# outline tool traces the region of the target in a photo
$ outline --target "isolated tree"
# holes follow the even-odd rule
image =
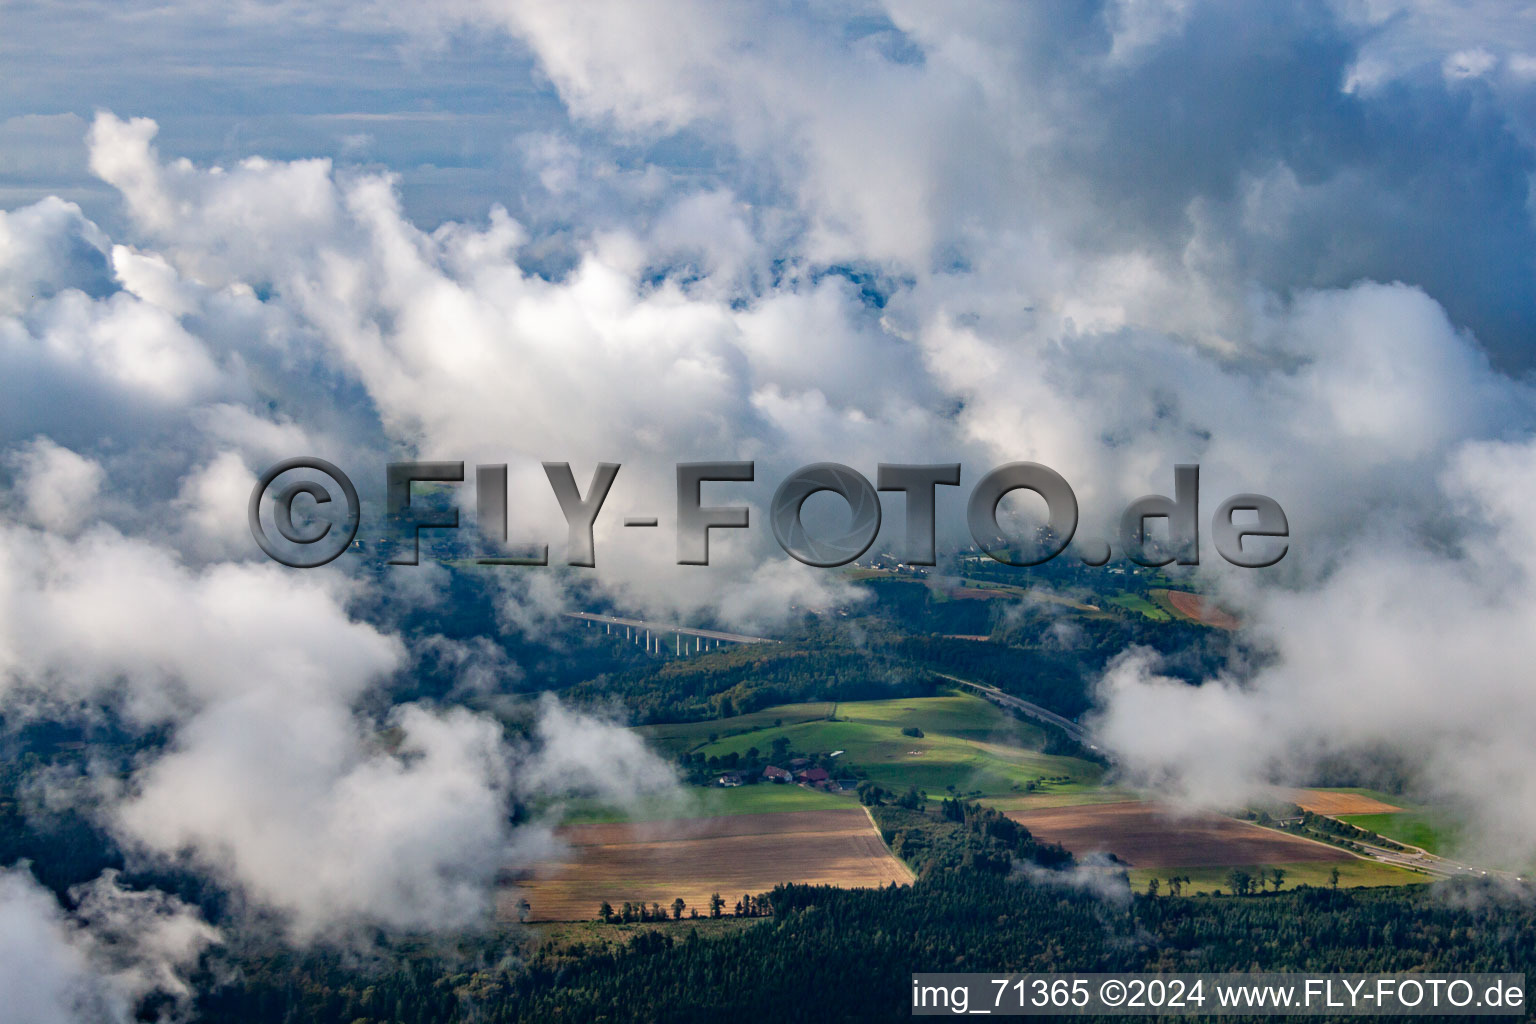
[[[634,909],[633,904],[629,901],[625,901],[622,905],[620,914],[622,923],[628,923],[634,920]]]
[[[1246,895],[1252,890],[1253,876],[1245,870],[1234,868],[1227,877],[1228,885],[1234,895],[1241,896]]]
[[[654,901],[651,905],[651,916],[653,920],[660,921],[665,921],[666,917],[659,904]]]
[[[1285,869],[1276,867],[1270,871],[1270,878],[1274,891],[1279,892],[1282,886],[1286,875]]]
[[[681,897],[674,899],[671,905],[674,920],[680,920],[686,905],[684,900]]]
[[[1178,897],[1182,894],[1182,879],[1178,876],[1170,876],[1168,880],[1169,891],[1171,896]]]
[[[710,918],[719,918],[725,905],[723,898],[717,891],[710,896]]]
[[[601,904],[599,914],[600,919],[608,923],[613,918],[614,912],[612,906],[608,901],[604,900]]]
[[[1153,877],[1147,882],[1146,892],[1148,897],[1156,898],[1159,893],[1159,882],[1157,878]]]
[[[1330,870],[1330,888],[1334,890],[1338,888],[1340,877],[1339,867],[1335,866]]]

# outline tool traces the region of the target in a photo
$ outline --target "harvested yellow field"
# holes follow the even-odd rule
[[[1310,812],[1330,816],[1400,812],[1401,808],[1362,794],[1321,790],[1302,789],[1290,791],[1289,800]]]
[[[705,916],[711,894],[718,891],[726,900],[726,913],[743,895],[763,893],[782,883],[827,884],[852,888],[911,882],[911,872],[887,850],[866,813],[860,808],[741,815],[635,823],[574,825],[560,829],[559,835],[570,849],[565,859],[542,864],[503,895],[502,913],[514,917],[518,898],[528,899],[531,920],[584,920],[594,918],[604,900],[616,907],[626,901],[669,906],[679,897]]]

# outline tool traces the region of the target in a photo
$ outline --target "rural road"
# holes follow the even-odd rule
[[[1010,695],[993,686],[978,683],[944,673],[935,673],[938,677],[976,690],[988,699],[1005,707],[1011,708],[1029,717],[1056,727],[1073,740],[1092,750],[1098,749],[1089,739],[1089,733],[1076,723],[1043,707]]]

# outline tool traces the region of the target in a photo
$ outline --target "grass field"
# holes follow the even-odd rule
[[[713,719],[704,721],[641,726],[636,730],[668,755],[694,749],[708,742],[711,734],[724,738],[774,727],[775,720],[781,720],[786,725],[828,718],[835,705],[831,702],[815,702],[811,703],[773,706],[756,712],[723,719]]]
[[[858,806],[856,798],[850,794],[832,794],[795,785],[761,783],[728,789],[690,787],[684,790],[683,800],[653,801],[619,809],[605,806],[577,805],[567,808],[561,819],[568,824],[586,824],[631,821],[650,821],[683,817],[721,817],[739,815],[849,808]]]
[[[702,738],[703,744],[689,748],[707,756],[744,753],[753,746],[766,755],[776,737],[784,736],[795,750],[808,753],[844,752],[841,756],[866,771],[870,780],[889,789],[904,790],[913,784],[937,798],[949,791],[987,799],[1024,796],[1033,784],[1040,792],[1062,794],[1097,790],[1103,773],[1099,766],[1079,759],[1041,753],[1045,734],[1036,726],[1015,720],[990,703],[976,696],[953,693],[941,697],[839,703],[835,708],[836,720],[793,714],[805,705],[792,705],[710,723],[660,727],[675,745]],[[920,728],[922,737],[902,735],[902,728]],[[717,731],[719,738],[710,744],[707,733]],[[741,728],[747,718],[756,728]]]
[[[1173,617],[1170,613],[1137,594],[1125,592],[1107,598],[1107,603],[1135,612],[1139,613],[1149,619],[1161,622],[1170,621]]]
[[[1389,839],[1421,848],[1432,854],[1447,855],[1451,853],[1457,838],[1456,830],[1432,812],[1406,810],[1392,813],[1341,815],[1341,820]]]
[[[705,915],[711,893],[720,892],[731,905],[744,894],[757,894],[789,882],[871,888],[912,881],[911,872],[889,853],[865,811],[856,805],[841,809],[684,819],[636,823],[585,824],[565,827],[558,833],[569,849],[565,857],[541,863],[530,876],[519,879],[500,903],[503,914],[514,913],[518,897],[529,900],[532,920],[581,920],[593,918],[604,899],[616,907],[627,900],[669,905],[678,897]]]
[[[1302,884],[1326,888],[1330,883],[1330,872],[1335,866],[1340,871],[1339,887],[1368,887],[1427,883],[1432,879],[1421,873],[1361,859],[1351,858],[1333,863],[1313,862],[1266,864],[1263,869],[1278,867],[1287,872],[1282,887],[1289,889]],[[1166,896],[1168,876],[1175,874],[1192,879],[1184,888],[1184,895],[1191,895],[1199,891],[1228,890],[1227,876],[1232,867],[1167,868],[1161,869],[1146,868],[1132,869],[1127,873],[1134,890],[1143,891],[1151,878],[1158,878],[1163,892]],[[1256,873],[1261,866],[1242,865]]]
[[[1331,787],[1326,789],[1304,790],[1292,796],[1293,801],[1312,811],[1336,817],[1345,822],[1392,840],[1421,848],[1432,854],[1444,856],[1452,854],[1458,839],[1458,830],[1445,814],[1395,795],[1361,787]]]

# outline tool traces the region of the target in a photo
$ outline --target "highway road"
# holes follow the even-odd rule
[[[769,638],[719,631],[689,628],[670,624],[580,612],[565,613],[571,618],[602,624],[630,627],[643,630],[650,630],[653,635],[677,634],[724,642],[745,644],[750,643],[761,643],[778,644],[782,641]]]
[[[988,699],[1002,706],[1014,709],[1026,716],[1058,728],[1070,738],[1091,750],[1098,749],[1089,739],[1089,733],[1076,723],[1043,707],[1010,695],[993,686],[978,683],[943,673],[934,673],[939,677],[976,690]]]

